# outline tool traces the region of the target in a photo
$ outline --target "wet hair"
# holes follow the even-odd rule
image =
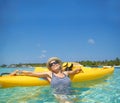
[[[47,68],[50,69],[51,69],[50,64],[51,61],[57,61],[61,66],[62,62],[61,59],[57,57],[52,57],[50,58],[49,58],[46,64]]]

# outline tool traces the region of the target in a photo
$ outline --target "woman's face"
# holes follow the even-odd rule
[[[55,60],[54,60],[50,62],[49,65],[52,71],[56,71],[61,69],[61,66],[59,62]]]

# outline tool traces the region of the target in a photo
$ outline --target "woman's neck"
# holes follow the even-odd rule
[[[53,71],[53,73],[57,74],[61,74],[62,72],[62,70],[55,70],[57,71]]]
[[[61,71],[63,70],[57,72],[53,72],[55,76],[59,77],[60,78],[64,78],[65,76],[63,72]]]

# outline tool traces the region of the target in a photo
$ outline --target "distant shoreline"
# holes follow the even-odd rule
[[[97,67],[102,66],[109,66],[120,67],[120,60],[117,56],[117,58],[113,60],[109,60],[97,61],[92,61],[88,60],[82,61],[70,61],[73,62],[76,64],[79,64],[85,66],[90,66],[95,67],[99,66]],[[17,68],[22,67],[31,67],[29,68],[36,67],[45,67],[46,65],[46,63],[22,63],[18,64],[14,64],[6,65],[7,64],[0,65],[0,67],[3,67],[1,68],[6,67],[11,67],[9,68],[13,67],[14,68],[19,67]],[[66,62],[65,60],[64,62]]]

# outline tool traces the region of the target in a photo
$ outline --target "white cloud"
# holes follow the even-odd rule
[[[46,50],[42,50],[42,53],[46,53],[47,51]]]
[[[41,59],[42,59],[46,58],[46,54],[44,54],[48,52],[45,50],[40,51],[42,52],[40,56],[38,57]]]
[[[40,54],[40,59],[42,59],[46,57],[46,55],[42,54],[41,56]]]
[[[90,38],[89,40],[88,38],[88,43],[91,44],[95,44],[95,43],[94,39]]]

